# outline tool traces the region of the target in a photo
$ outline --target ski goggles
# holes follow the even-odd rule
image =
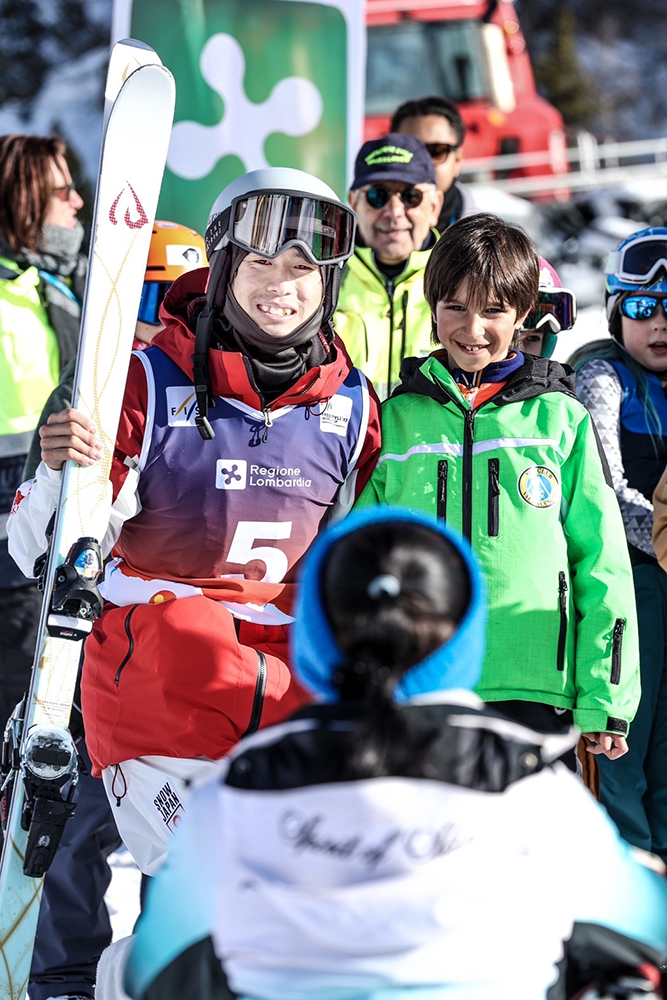
[[[159,316],[159,310],[163,300],[167,292],[171,286],[172,282],[145,282],[143,286],[138,315],[138,320],[147,324],[157,326],[162,325]]]
[[[436,142],[434,143],[425,143],[426,149],[434,162],[442,162],[454,151],[458,150],[460,148],[458,144],[453,144],[441,142]]]
[[[623,299],[620,305],[620,310],[623,315],[632,320],[646,320],[653,317],[659,305],[662,305],[663,313],[667,319],[667,298],[657,298],[653,296],[641,295],[632,295]]]
[[[330,264],[346,261],[353,251],[356,222],[354,213],[343,204],[304,193],[261,191],[244,195],[232,201],[226,235],[228,240],[243,249],[272,259],[291,247],[299,247],[315,265]],[[206,236],[207,252],[217,245],[223,231],[225,212],[209,228]]]
[[[409,186],[400,191],[395,191],[382,185],[373,185],[364,191],[364,195],[368,204],[374,209],[382,209],[394,194],[398,194],[406,209],[416,208],[422,201],[424,196],[424,192],[418,188]]]
[[[663,237],[648,236],[640,238],[624,247],[609,254],[604,274],[612,275],[620,281],[641,284],[648,284],[662,267],[667,273],[667,240]]]
[[[571,329],[576,319],[576,300],[573,292],[564,288],[559,288],[551,291],[539,290],[537,301],[523,321],[522,329],[529,330],[537,330],[547,326],[555,333]]]

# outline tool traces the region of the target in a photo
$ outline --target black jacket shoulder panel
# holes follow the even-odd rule
[[[504,387],[492,400],[498,404],[517,402],[551,392],[562,392],[576,399],[576,375],[571,367],[549,359],[525,354],[524,364],[511,375]]]
[[[518,727],[492,712],[451,704],[432,703],[406,706],[400,709],[409,732],[430,737],[428,760],[423,773],[390,775],[394,777],[423,778],[487,792],[502,792],[511,784],[548,766],[538,736],[532,741],[530,731]],[[222,780],[231,787],[252,790],[281,790],[364,779],[366,774],[356,775],[349,770],[350,747],[354,739],[355,722],[362,714],[360,707],[344,714],[340,706],[315,706],[300,712],[294,719],[310,718],[312,726],[288,728],[273,742],[251,747],[232,758],[228,772]]]

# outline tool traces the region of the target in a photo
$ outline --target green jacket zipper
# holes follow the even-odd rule
[[[446,521],[448,463],[445,459],[438,462],[438,477],[436,513],[439,520]]]
[[[488,460],[488,536],[497,536],[499,533],[499,498],[500,494],[499,471],[499,459],[493,458]]]
[[[470,541],[472,533],[472,492],[473,470],[473,450],[475,410],[469,409],[465,411],[465,421],[463,451],[463,514],[462,519],[463,535]]]
[[[612,652],[612,662],[610,682],[617,685],[620,683],[621,676],[622,645],[625,626],[625,620],[618,618],[615,622],[613,633]]]
[[[131,618],[139,605],[135,604],[131,608],[126,616],[124,623],[124,629],[127,636],[129,645],[128,650],[115,675],[115,684],[118,688],[121,674],[134,651],[134,639],[131,630]]]
[[[257,731],[259,727],[261,719],[265,695],[267,675],[267,666],[266,659],[263,653],[257,650],[258,666],[254,696],[250,720],[247,728],[242,735],[247,736]]]
[[[391,394],[392,378],[392,364],[393,346],[394,324],[393,281],[388,281],[386,288],[389,300],[389,341],[388,358],[387,381],[387,396]]]
[[[559,604],[560,620],[557,653],[557,668],[560,672],[564,670],[565,649],[567,630],[567,595],[568,587],[565,572],[559,571]]]

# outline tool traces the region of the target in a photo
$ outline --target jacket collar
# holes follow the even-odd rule
[[[405,266],[395,280],[395,285],[410,278],[418,272],[423,271],[435,244],[439,238],[439,232],[433,227],[430,231],[432,237],[427,248],[422,250],[412,252],[407,259]],[[378,280],[385,286],[386,278],[376,265],[374,254],[371,248],[357,245],[350,261],[351,265],[355,257]]]
[[[570,367],[551,360],[526,354],[522,365],[510,374],[503,389],[492,398],[491,402],[500,405],[532,398],[546,393],[559,391],[575,397],[576,376]],[[453,400],[459,405],[463,400],[454,378],[445,365],[446,354],[441,350],[435,352],[425,360],[418,358],[406,358],[401,367],[401,384],[392,392],[392,397],[408,392],[429,396],[443,403]]]

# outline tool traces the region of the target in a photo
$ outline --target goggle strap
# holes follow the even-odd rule
[[[207,358],[210,341],[210,331],[213,315],[213,307],[207,294],[207,300],[197,320],[194,350],[192,357],[193,367],[193,375],[196,397],[197,414],[195,418],[195,424],[203,440],[210,440],[214,438],[215,434],[207,416],[208,410],[214,403]]]

